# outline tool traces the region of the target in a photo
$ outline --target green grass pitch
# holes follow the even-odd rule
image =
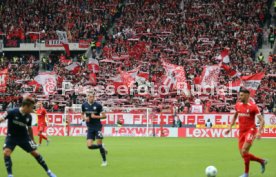
[[[99,151],[91,151],[86,148],[86,142],[84,137],[51,137],[52,142],[48,147],[44,144],[39,148],[39,152],[43,155],[51,170],[59,177],[204,177],[205,168],[209,165],[213,165],[217,167],[218,171],[218,177],[237,177],[243,173],[243,162],[238,152],[237,143],[237,139],[191,139],[169,138],[138,138],[110,137],[103,139],[109,151],[108,157],[108,167],[100,167],[101,159]],[[260,169],[259,164],[253,162],[251,165],[250,177],[276,177],[276,139],[263,139],[255,142],[251,152],[256,155],[270,159],[265,175],[260,174]],[[47,175],[31,156],[17,147],[12,157],[13,164],[14,177],[46,177]],[[0,177],[7,177],[3,160],[0,160]],[[0,137],[0,143],[4,144],[4,137]]]

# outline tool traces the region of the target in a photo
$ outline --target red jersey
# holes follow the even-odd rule
[[[241,102],[238,102],[235,107],[236,111],[238,114],[239,126],[240,132],[245,132],[253,128],[254,130],[256,129],[255,120],[255,116],[259,114],[260,114],[260,112],[256,104],[250,103],[245,104]]]
[[[44,108],[40,108],[36,110],[36,113],[38,117],[38,125],[42,125],[41,124],[45,125],[46,123],[46,116],[47,112]]]

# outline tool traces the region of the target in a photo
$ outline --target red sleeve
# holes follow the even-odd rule
[[[254,109],[255,115],[261,114],[259,109],[257,105],[256,104]]]
[[[235,110],[237,113],[238,104],[238,102],[235,106]]]
[[[44,108],[42,114],[45,115],[47,114],[46,108],[45,110]]]

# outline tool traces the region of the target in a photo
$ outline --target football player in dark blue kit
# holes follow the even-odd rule
[[[102,165],[103,166],[107,166],[107,162],[106,157],[107,151],[102,143],[103,136],[101,131],[102,129],[101,119],[105,119],[106,117],[105,113],[103,112],[103,108],[101,104],[95,102],[95,94],[93,93],[88,93],[87,100],[87,102],[83,103],[82,106],[82,116],[85,121],[88,128],[87,133],[87,147],[92,150],[99,149],[103,160]],[[95,139],[97,143],[96,145],[95,143]]]
[[[37,146],[34,142],[34,139],[32,129],[32,118],[30,114],[33,110],[34,105],[35,103],[33,99],[29,98],[25,98],[22,102],[21,107],[10,110],[0,117],[0,123],[7,120],[7,134],[3,150],[5,165],[8,173],[8,177],[13,177],[12,172],[12,164],[11,155],[17,145],[24,150],[32,155],[43,168],[45,170],[49,177],[56,177],[56,175],[49,170],[48,166],[41,155],[36,151]],[[31,176],[40,176],[32,174]]]

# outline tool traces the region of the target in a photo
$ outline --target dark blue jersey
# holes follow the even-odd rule
[[[88,128],[90,128],[101,129],[102,127],[101,121],[100,119],[96,119],[92,118],[91,117],[92,114],[99,115],[100,115],[100,114],[103,110],[103,109],[102,105],[96,102],[95,102],[92,104],[91,105],[87,102],[86,102],[82,104],[82,113],[83,113],[87,116],[85,117],[90,117],[90,121],[86,123]]]
[[[8,127],[7,136],[13,137],[16,138],[28,138],[29,136],[29,134],[27,128],[32,126],[32,116],[29,114],[24,114],[20,112],[19,108],[15,108],[6,112],[3,117],[5,119],[9,121],[7,123]]]

